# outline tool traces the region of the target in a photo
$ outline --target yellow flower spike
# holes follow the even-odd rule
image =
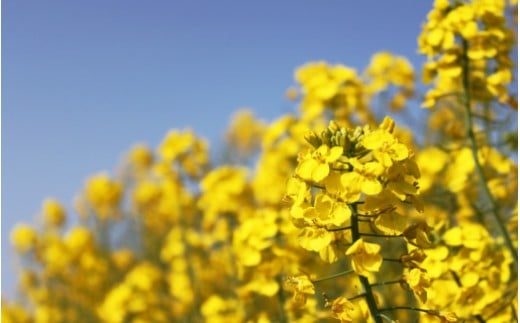
[[[359,239],[352,245],[347,249],[346,254],[347,256],[351,256],[351,264],[356,273],[363,276],[368,276],[372,272],[378,272],[383,262],[383,258],[380,254],[381,246],[377,244],[373,243],[365,242],[362,238]]]

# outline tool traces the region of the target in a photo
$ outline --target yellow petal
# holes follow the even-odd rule
[[[321,163],[316,167],[313,170],[312,174],[312,178],[315,182],[319,182],[326,178],[328,175],[330,171],[329,165]]]

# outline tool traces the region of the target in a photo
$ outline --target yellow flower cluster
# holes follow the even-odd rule
[[[389,107],[391,111],[398,111],[404,108],[407,101],[415,94],[415,74],[411,63],[405,58],[401,56],[395,56],[388,52],[380,52],[373,56],[369,65],[364,73],[368,80],[367,91],[372,94],[385,91],[391,86],[396,87],[397,91],[392,96],[389,103]]]
[[[429,57],[428,63],[424,66],[423,77],[423,82],[430,83],[436,78],[435,87],[428,92],[423,103],[424,107],[431,108],[443,97],[460,95],[463,83],[469,83],[471,94],[474,98],[484,101],[489,101],[497,97],[501,103],[509,102],[508,85],[513,79],[511,68],[513,64],[510,54],[514,46],[514,34],[507,24],[505,0],[477,0],[469,2],[462,1],[436,0],[433,9],[428,15],[428,21],[424,24],[422,32],[419,37],[419,51]]]
[[[506,90],[513,74],[509,54],[514,40],[506,10],[511,7],[500,0],[451,1],[436,0],[419,38],[420,52],[429,56],[423,77],[433,83],[423,104],[437,109],[405,130],[394,122],[418,117],[403,106],[418,106],[413,69],[407,59],[385,52],[375,54],[361,76],[350,67],[319,62],[304,65],[294,73],[298,85],[287,94],[300,106],[299,114],[283,116],[269,123],[257,120],[249,110],[238,112],[225,135],[227,146],[219,161],[210,160],[207,142],[190,131],[170,130],[155,150],[141,144],[132,147],[121,167],[113,174],[102,173],[89,178],[75,202],[75,212],[67,212],[65,205],[52,198],[43,202],[36,225],[18,224],[9,236],[17,257],[19,301],[2,299],[2,322],[67,322],[300,322],[512,322],[517,320],[518,170],[514,140],[516,110],[503,108],[515,100]]]

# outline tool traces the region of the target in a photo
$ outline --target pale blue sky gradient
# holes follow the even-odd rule
[[[430,8],[430,1],[405,0],[383,1],[277,1],[273,0],[251,1],[137,1],[3,0],[2,5],[2,290],[3,294],[14,295],[13,253],[9,248],[9,231],[18,222],[34,222],[42,200],[50,196],[58,198],[71,210],[72,199],[81,189],[87,176],[105,170],[111,171],[121,157],[134,143],[141,142],[156,147],[168,129],[190,127],[216,145],[234,110],[251,106],[262,119],[271,120],[284,113],[294,111],[294,106],[284,99],[284,92],[293,82],[293,69],[309,61],[322,60],[349,65],[361,70],[376,51],[387,50],[409,57],[417,68],[424,59],[416,54],[416,40],[421,24]]]

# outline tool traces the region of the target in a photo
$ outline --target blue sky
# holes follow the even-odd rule
[[[34,223],[42,201],[46,197],[57,197],[70,209],[73,197],[79,192],[87,176],[104,170],[111,171],[123,155],[134,143],[141,142],[155,147],[169,129],[190,127],[216,145],[234,110],[251,106],[262,119],[271,120],[284,113],[294,111],[295,107],[284,99],[284,92],[293,82],[293,69],[307,62],[319,60],[345,64],[361,70],[376,51],[387,50],[406,56],[418,67],[423,60],[416,52],[416,39],[431,4],[427,1],[405,0],[383,1],[274,1],[192,1],[72,1],[68,0],[36,1],[3,0],[2,6],[2,293],[12,296],[14,289],[13,252],[9,250],[9,231],[18,222]]]

